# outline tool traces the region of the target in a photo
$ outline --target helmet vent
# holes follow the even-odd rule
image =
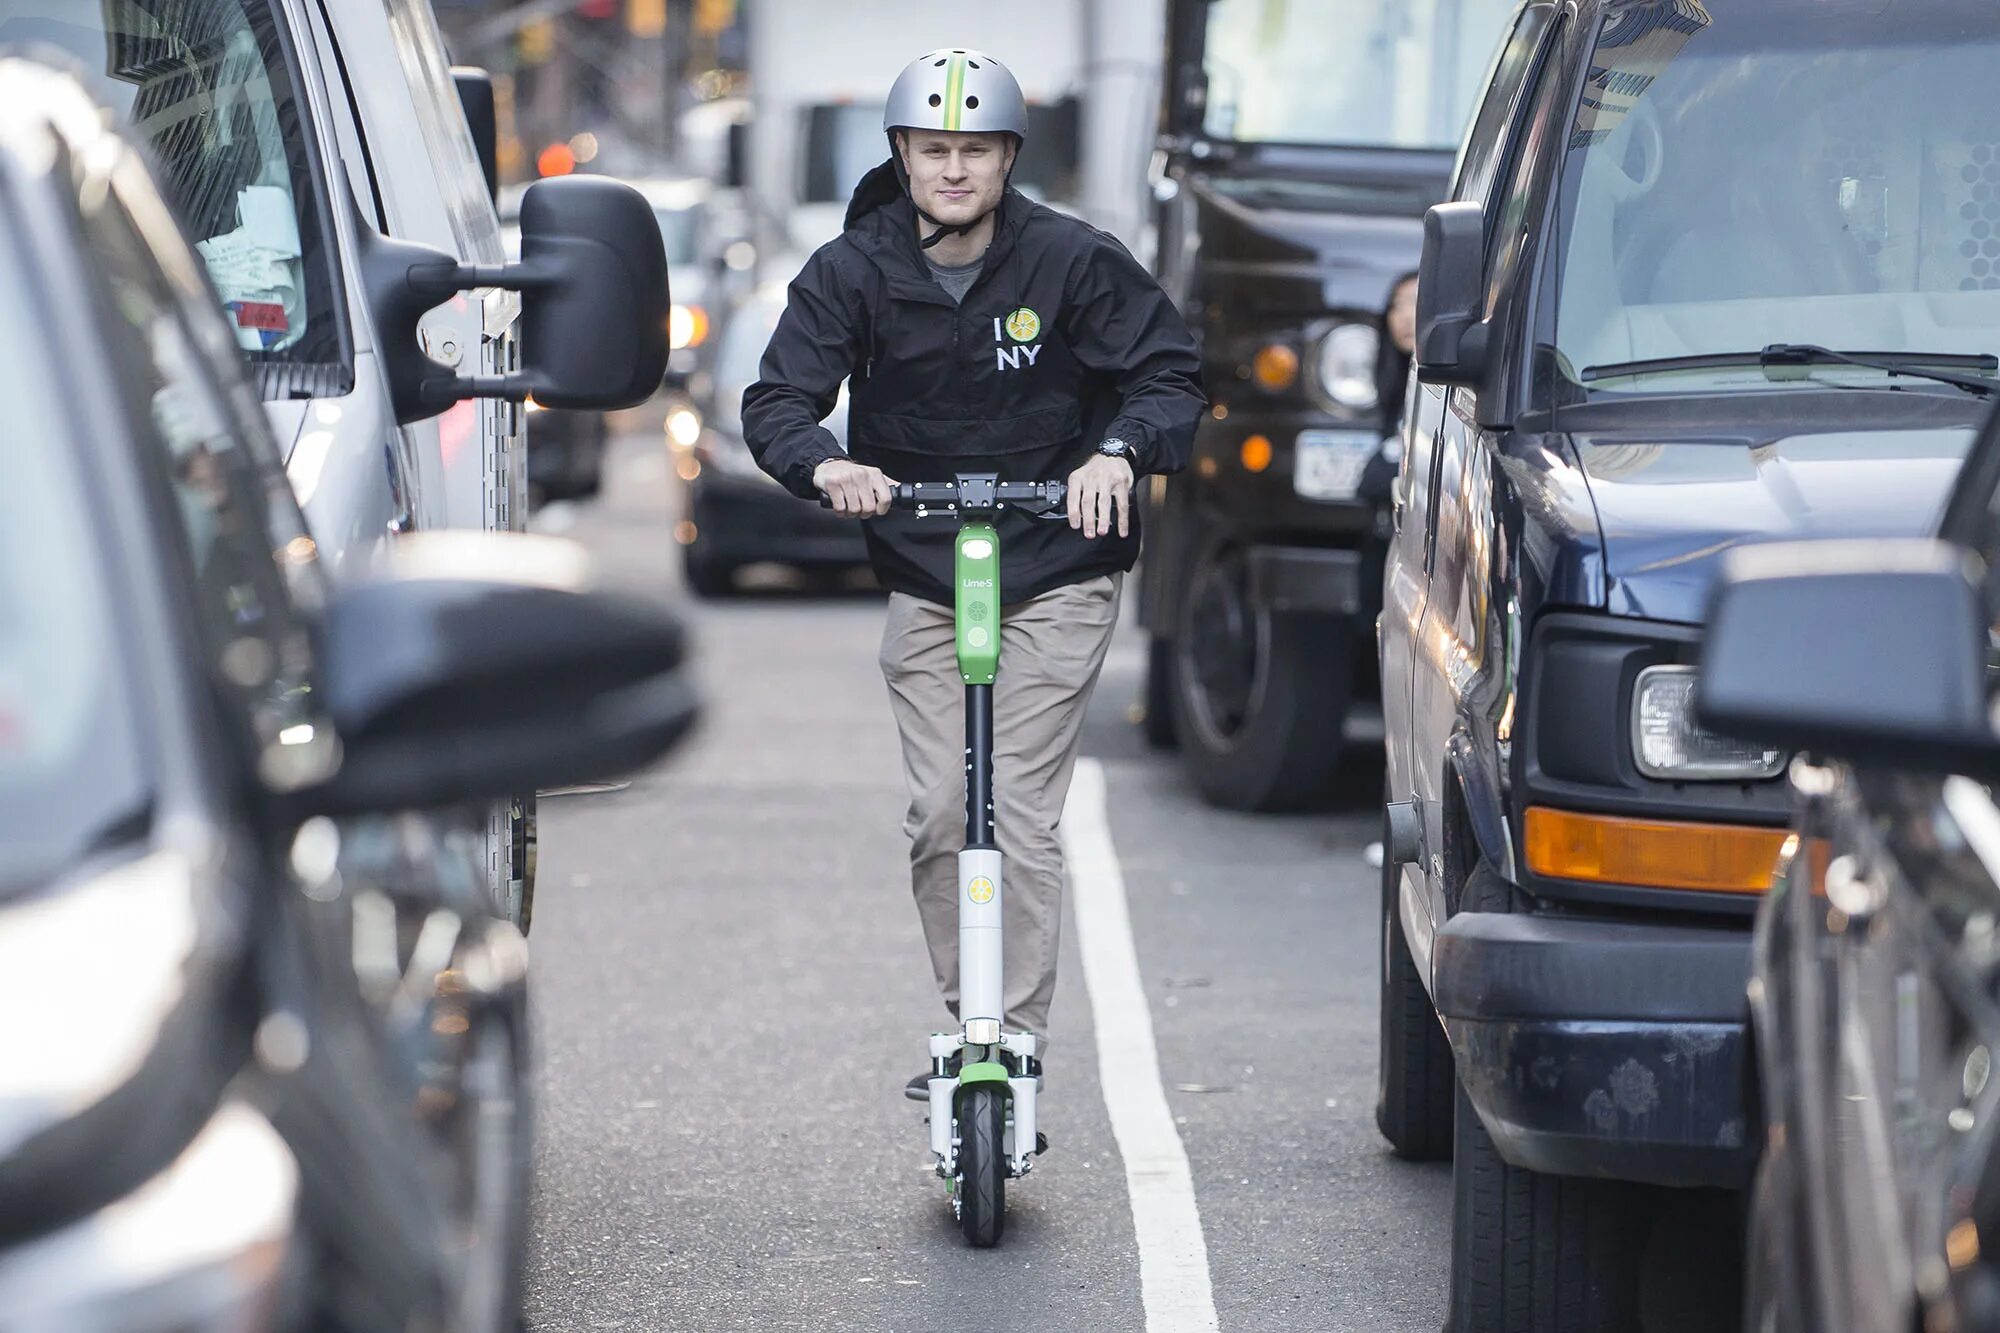
[[[928,104],[933,107],[941,107],[943,99],[940,94],[932,93],[929,97]]]
[[[934,67],[944,67],[947,63],[947,59],[942,58],[934,62]]]
[[[968,65],[970,69],[977,70],[981,68],[980,64],[975,60],[968,60]]]
[[[979,106],[979,98],[975,95],[966,97],[965,104],[968,109],[976,110]]]

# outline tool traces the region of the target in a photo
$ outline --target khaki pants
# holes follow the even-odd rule
[[[1122,576],[1114,573],[1002,607],[1001,655],[994,700],[995,826],[1003,857],[1004,987],[1007,1027],[1045,1036],[1056,974],[1065,870],[1057,830],[1074,765],[1084,713],[1115,627]],[[905,829],[911,839],[912,885],[939,987],[954,1018],[958,1018],[958,855],[965,835],[965,688],[957,668],[953,615],[948,608],[896,593],[890,599],[880,658],[902,742],[906,779],[912,796]]]

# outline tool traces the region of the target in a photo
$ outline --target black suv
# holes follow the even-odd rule
[[[1930,531],[1990,393],[2000,315],[2000,94],[1988,73],[2000,10],[1960,0],[1860,4],[1789,0],[1707,7],[1695,0],[1587,0],[1523,5],[1461,154],[1451,200],[1428,213],[1421,271],[1417,362],[1380,627],[1387,753],[1380,1128],[1406,1157],[1454,1157],[1453,1330],[1635,1328],[1638,1256],[1660,1197],[1634,1185],[1741,1187],[1752,1155],[1743,1081],[1749,926],[1786,836],[1785,751],[1706,731],[1693,717],[1706,597],[1723,555],[1742,545],[1795,536],[1906,537]]]

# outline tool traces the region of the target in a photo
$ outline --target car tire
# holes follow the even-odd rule
[[[1408,947],[1398,908],[1399,866],[1389,857],[1390,840],[1385,812],[1383,836],[1381,976],[1376,1124],[1396,1155],[1410,1161],[1450,1160],[1454,1147],[1456,1094],[1452,1051]]]
[[[1211,540],[1192,563],[1176,626],[1172,667],[1174,726],[1188,771],[1205,800],[1221,808],[1251,811],[1307,810],[1327,803],[1337,775],[1350,692],[1348,624],[1338,616],[1272,612],[1250,606],[1247,555],[1240,545]]]
[[[684,579],[689,589],[695,596],[707,600],[718,600],[732,596],[735,591],[736,565],[720,560],[703,550],[698,542],[682,547]]]
[[[538,795],[532,792],[515,800],[510,822],[511,848],[510,918],[524,937],[531,931],[538,866]]]
[[[1151,636],[1148,643],[1142,702],[1143,716],[1142,728],[1145,740],[1153,749],[1174,749],[1178,743],[1174,712],[1173,640],[1159,636]]]
[[[1638,1206],[1639,1187],[1617,1182],[1539,1174],[1504,1162],[1460,1083],[1457,1088],[1453,1189],[1454,1198],[1449,1311],[1445,1333],[1639,1333],[1639,1262],[1643,1238]]]

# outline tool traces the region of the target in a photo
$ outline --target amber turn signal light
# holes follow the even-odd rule
[[[1279,391],[1291,387],[1297,379],[1299,371],[1299,358],[1296,350],[1281,344],[1268,344],[1259,349],[1253,359],[1252,370],[1256,383],[1268,390]]]
[[[1254,473],[1261,473],[1270,466],[1273,456],[1273,448],[1268,438],[1260,434],[1253,434],[1243,441],[1240,451],[1240,459],[1243,467],[1248,471]]]
[[[1757,894],[1767,891],[1788,835],[1785,830],[1711,824],[1645,821],[1532,807],[1525,813],[1524,836],[1528,866],[1536,875],[1570,880],[1710,892]]]

